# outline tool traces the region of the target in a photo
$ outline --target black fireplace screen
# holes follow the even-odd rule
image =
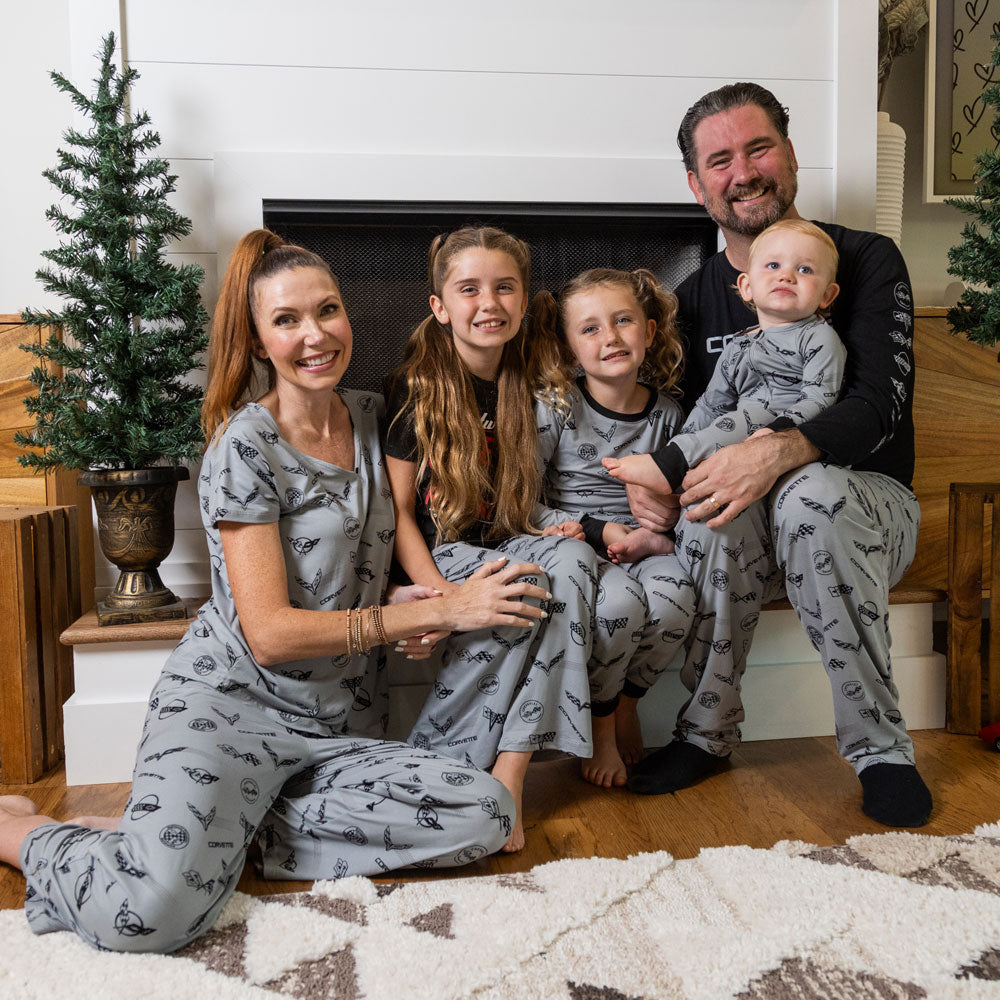
[[[339,279],[354,333],[354,354],[342,384],[347,387],[380,390],[383,377],[400,361],[405,343],[415,326],[429,314],[426,266],[428,246],[435,235],[469,225],[495,225],[525,240],[532,249],[532,294],[544,287],[556,292],[570,278],[590,267],[649,268],[671,290],[717,250],[717,229],[700,207],[687,205],[513,204],[490,205],[458,203],[369,203],[265,201],[264,224],[288,240],[311,249],[325,259]]]

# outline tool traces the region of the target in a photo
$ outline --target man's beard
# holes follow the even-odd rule
[[[724,198],[707,201],[705,207],[715,222],[722,228],[742,236],[755,237],[769,226],[782,219],[794,202],[797,192],[797,180],[792,173],[789,184],[781,186],[772,178],[760,179],[752,184],[737,186],[730,190]],[[743,215],[737,214],[731,202],[744,196],[769,193],[774,196]]]

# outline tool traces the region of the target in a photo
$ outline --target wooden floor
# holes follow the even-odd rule
[[[412,878],[435,878],[524,871],[537,864],[561,858],[598,856],[623,858],[637,852],[666,850],[679,859],[695,856],[702,848],[743,844],[764,849],[785,838],[823,845],[837,844],[856,834],[885,832],[886,828],[868,819],[860,812],[860,786],[851,768],[838,756],[832,737],[745,743],[733,756],[733,767],[697,786],[672,795],[641,797],[621,790],[607,791],[590,786],[580,778],[578,761],[565,757],[531,764],[524,803],[528,845],[521,854],[494,856],[453,872],[420,873]],[[913,733],[919,767],[936,800],[932,821],[919,832],[937,835],[968,833],[978,824],[1000,820],[1000,755],[973,736],[960,736],[936,730]],[[67,787],[61,768],[31,786],[0,786],[0,793],[28,794],[45,813],[60,820],[80,814],[120,814],[128,797],[128,784]],[[15,870],[0,864],[0,909],[23,906],[24,880]],[[265,882],[255,878],[248,867],[238,888],[253,894],[303,890],[309,884],[301,882]]]

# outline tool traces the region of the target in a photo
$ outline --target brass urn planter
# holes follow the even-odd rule
[[[90,470],[79,474],[80,483],[91,488],[97,513],[99,538],[103,553],[121,572],[111,594],[96,607],[99,625],[128,624],[188,617],[185,606],[161,581],[157,568],[172,548],[174,539],[174,506],[177,482],[189,479],[189,470],[182,466],[138,469],[112,470]]]

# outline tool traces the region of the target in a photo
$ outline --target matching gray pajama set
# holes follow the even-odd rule
[[[648,453],[666,445],[683,419],[678,403],[651,388],[647,403],[639,413],[622,414],[602,406],[589,394],[581,377],[569,396],[570,408],[566,414],[540,401],[536,407],[539,431],[539,459],[543,467],[544,508],[539,519],[542,528],[571,519],[582,523],[589,541],[597,552],[604,552],[602,533],[606,521],[636,527],[623,486],[603,469],[600,458]],[[625,630],[608,636],[609,640],[620,637],[616,647],[595,650],[595,657],[609,665],[623,693],[640,698],[664,671],[691,629],[694,613],[694,585],[675,554],[649,556],[626,567],[600,559],[604,596],[616,594],[618,603],[631,597],[628,628],[639,630],[639,643],[624,643]],[[597,614],[601,616],[603,604],[598,604]]]
[[[787,596],[824,664],[831,684],[838,748],[858,772],[875,763],[913,764],[912,746],[899,707],[891,669],[888,592],[912,562],[919,523],[919,506],[909,486],[913,468],[912,389],[913,385],[912,304],[906,268],[896,246],[885,237],[820,222],[839,248],[839,295],[830,318],[847,351],[841,398],[800,424],[798,429],[823,457],[782,477],[766,498],[751,505],[728,524],[714,529],[682,517],[676,528],[677,554],[694,582],[697,608],[681,678],[693,694],[680,712],[675,735],[717,755],[727,756],[739,742],[743,708],[740,696],[742,678],[762,603]],[[738,274],[721,251],[678,288],[679,316],[690,338],[686,369],[687,398],[698,397],[731,331],[743,328],[752,315],[731,290]],[[672,483],[670,446],[653,456]]]
[[[741,442],[760,428],[786,429],[808,420],[835,402],[843,379],[846,350],[833,328],[818,315],[797,322],[768,328],[752,327],[733,337],[722,352],[705,392],[699,397],[680,432],[660,454],[658,463],[676,492],[682,492],[681,483],[688,469],[726,445]]]
[[[95,946],[113,950],[172,951],[208,929],[238,882],[248,847],[257,840],[264,877],[313,879],[385,873],[404,866],[458,866],[501,848],[516,816],[510,795],[498,781],[464,762],[383,740],[388,702],[384,647],[375,647],[369,654],[322,656],[265,667],[255,662],[240,628],[221,547],[219,522],[278,524],[292,605],[321,612],[383,604],[395,531],[392,501],[379,440],[380,396],[343,390],[354,427],[355,468],[349,471],[300,453],[284,442],[270,413],[256,402],[239,409],[205,456],[199,487],[212,567],[212,594],[165,665],[152,694],[137,757],[130,800],[117,831],[96,831],[58,822],[39,827],[22,846],[21,859],[27,880],[26,915],[34,932],[70,929]]]
[[[564,537],[519,535],[504,540],[489,539],[489,510],[459,540],[437,544],[428,502],[429,472],[417,488],[416,518],[439,571],[450,581],[461,582],[484,563],[506,555],[511,562],[531,562],[542,566],[543,575],[532,579],[553,595],[541,605],[550,615],[528,628],[506,626],[452,635],[444,646],[439,673],[409,737],[412,745],[445,753],[484,768],[492,766],[499,752],[557,749],[582,757],[592,757],[591,706],[615,698],[622,683],[614,670],[595,660],[593,653],[613,633],[625,635],[632,648],[639,640],[641,617],[625,613],[635,606],[633,596],[601,585],[602,562],[588,543]],[[417,447],[411,409],[403,410],[401,393],[389,392],[388,413],[403,413],[390,423],[386,453],[406,461],[417,461]],[[485,433],[491,473],[496,474],[496,425],[497,383],[472,376],[473,386]]]

